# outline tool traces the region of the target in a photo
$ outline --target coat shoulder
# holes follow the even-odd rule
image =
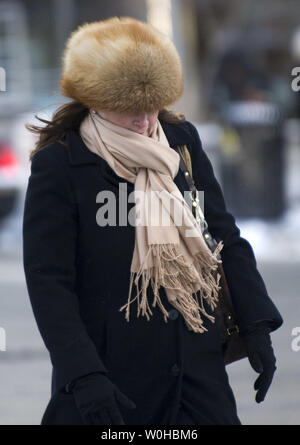
[[[161,122],[163,129],[167,136],[171,144],[182,145],[186,145],[189,147],[194,144],[199,143],[199,135],[197,129],[190,121],[186,120],[178,123],[169,123]]]
[[[68,148],[60,142],[56,141],[47,145],[35,152],[31,160],[33,164],[37,162],[42,163],[47,162],[50,166],[55,166],[59,164],[62,165],[68,165]]]
[[[194,144],[200,144],[202,148],[202,146],[201,139],[198,131],[195,125],[190,121],[183,121],[185,122],[181,123],[182,127],[182,131],[183,131],[187,134],[188,134],[191,140]]]

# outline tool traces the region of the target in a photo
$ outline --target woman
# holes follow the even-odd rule
[[[248,242],[241,237],[232,215],[226,211],[223,195],[194,126],[181,115],[172,112],[166,108],[181,96],[183,90],[181,62],[173,43],[152,26],[128,17],[115,18],[83,25],[73,32],[67,43],[63,59],[63,70],[60,84],[62,93],[74,101],[62,106],[44,128],[27,127],[40,134],[38,144],[31,154],[32,165],[25,202],[23,227],[24,247],[24,267],[29,295],[38,327],[49,353],[53,367],[51,397],[41,424],[142,424],[146,425],[199,424],[240,424],[233,395],[225,368],[219,331],[213,317],[219,289],[215,272],[220,252],[251,365],[260,375],[255,386],[257,402],[263,401],[276,367],[269,333],[282,325],[282,318],[269,297],[256,265],[254,254]],[[187,148],[192,165],[192,172],[197,189],[205,192],[205,216],[212,234],[219,242],[214,253],[209,250],[184,198],[187,182],[179,167],[178,145]],[[148,216],[149,197],[158,196],[159,211],[170,218],[170,225],[156,224],[149,218],[146,224],[139,224],[137,219]],[[174,218],[180,208],[184,213],[183,223],[175,225]],[[165,198],[172,197],[174,206],[167,207]]]

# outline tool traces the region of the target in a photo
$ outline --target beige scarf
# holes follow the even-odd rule
[[[179,154],[170,147],[159,120],[149,137],[121,127],[103,118],[92,110],[81,123],[80,132],[83,141],[90,150],[105,159],[116,174],[134,184],[135,209],[137,209],[135,217],[139,214],[140,222],[135,224],[135,244],[131,267],[128,302],[120,310],[126,309],[125,318],[129,321],[130,304],[137,299],[138,303],[137,317],[142,313],[148,320],[152,314],[147,298],[147,289],[150,279],[154,295],[153,308],[158,304],[167,323],[168,313],[162,303],[159,293],[159,287],[164,286],[169,301],[183,316],[188,329],[201,333],[207,330],[203,324],[201,313],[214,322],[214,318],[205,311],[204,298],[213,310],[217,306],[220,276],[216,271],[220,261],[217,257],[223,246],[221,241],[213,253],[208,248],[189,206],[173,180],[179,169]],[[132,287],[133,281],[137,288],[137,295],[131,300]],[[139,278],[142,278],[142,288],[139,289]]]

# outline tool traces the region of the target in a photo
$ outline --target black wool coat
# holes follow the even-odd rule
[[[33,311],[40,333],[49,352],[53,369],[51,397],[43,416],[41,424],[81,424],[82,420],[72,394],[66,394],[64,388],[67,383],[79,376],[98,371],[107,371],[108,376],[137,406],[136,410],[120,409],[126,424],[176,424],[179,407],[187,412],[196,424],[239,424],[234,396],[228,382],[217,325],[203,317],[208,331],[202,334],[188,330],[180,313],[169,304],[163,288],[159,289],[162,301],[170,316],[167,324],[159,307],[153,308],[153,315],[149,321],[144,317],[136,318],[137,306],[132,302],[129,323],[125,319],[125,312],[118,309],[127,302],[130,276],[130,266],[134,248],[135,232],[134,225],[120,225],[118,215],[119,192],[128,196],[134,189],[133,184],[116,175],[107,162],[86,147],[77,131],[68,131],[66,135],[66,146],[56,142],[36,152],[32,159],[31,170],[26,193],[23,224],[23,260],[27,287]],[[204,190],[204,212],[211,233],[218,240],[223,239],[222,259],[241,331],[266,319],[273,331],[282,324],[281,315],[269,297],[263,280],[257,269],[255,257],[249,242],[241,237],[234,218],[226,209],[221,189],[214,175],[211,163],[202,147],[197,130],[189,121],[178,124],[161,123],[171,147],[186,144],[191,154],[194,181],[198,190]],[[112,191],[116,198],[116,225],[99,226],[97,222],[97,213],[106,202],[100,202],[98,193],[105,190]],[[175,182],[182,194],[188,189],[184,174],[179,169]],[[149,285],[148,299],[150,306],[153,300],[153,292]],[[128,187],[119,191],[119,182]],[[131,200],[128,204],[128,213],[134,204]]]

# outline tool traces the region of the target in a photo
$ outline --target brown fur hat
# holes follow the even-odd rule
[[[67,42],[63,55],[62,76],[60,80],[60,88],[63,95],[79,101],[88,108],[104,111],[115,111],[123,113],[152,112],[162,109],[175,102],[181,95],[183,91],[183,81],[181,61],[178,53],[172,41],[164,34],[152,26],[130,17],[113,17],[107,20],[83,24],[73,31]]]

